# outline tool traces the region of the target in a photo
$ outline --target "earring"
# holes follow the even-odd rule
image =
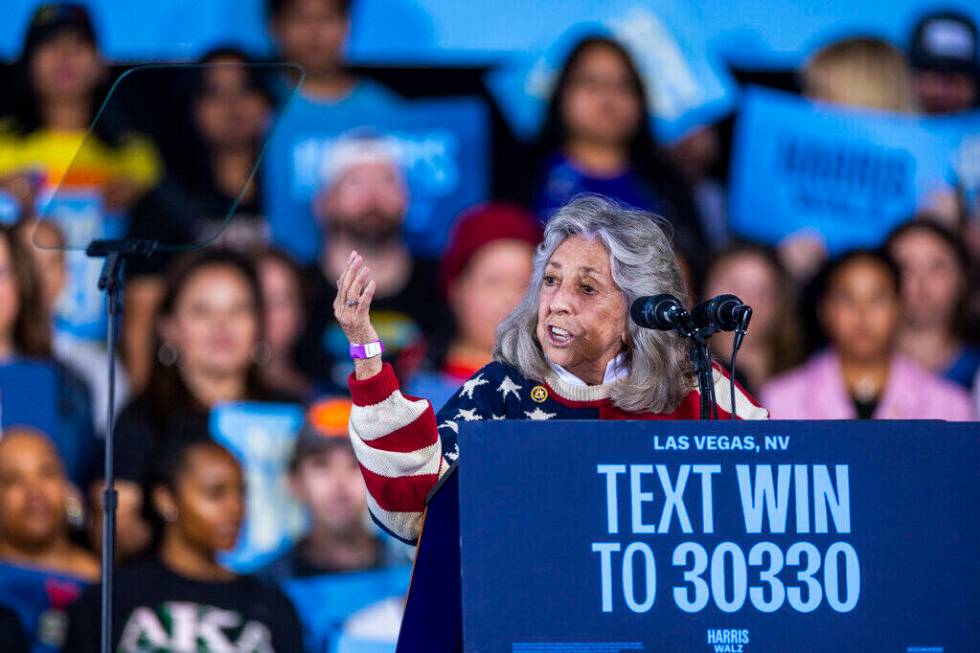
[[[74,528],[83,528],[85,521],[85,514],[84,505],[80,497],[76,492],[72,491],[67,494],[66,499],[66,514],[69,524]]]
[[[176,521],[179,515],[177,508],[173,508],[172,510],[165,511],[163,515],[162,515],[164,520],[169,523],[172,523]]]
[[[252,358],[254,363],[258,366],[263,366],[269,363],[272,358],[272,350],[270,345],[264,341],[259,341],[254,346],[252,350]]]
[[[179,356],[177,348],[172,344],[168,342],[162,342],[157,351],[157,359],[164,367],[171,367],[176,364]]]

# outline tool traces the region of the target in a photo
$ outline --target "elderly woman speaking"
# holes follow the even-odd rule
[[[350,435],[367,484],[369,508],[375,519],[403,541],[416,541],[426,495],[460,454],[456,440],[463,421],[515,419],[697,419],[700,399],[685,342],[675,333],[642,329],[628,319],[631,302],[641,296],[668,292],[684,301],[686,296],[680,270],[668,237],[656,217],[592,196],[575,199],[551,217],[534,260],[534,272],[526,297],[498,328],[494,361],[470,378],[437,414],[427,401],[403,396],[391,365],[381,363],[381,345],[368,315],[376,284],[356,251],[339,281],[334,312],[350,342],[356,368],[349,381],[354,406],[350,417]],[[739,417],[763,419],[768,413],[739,390],[736,399]],[[716,397],[729,396],[729,379],[715,368]],[[719,413],[728,416],[719,403]]]

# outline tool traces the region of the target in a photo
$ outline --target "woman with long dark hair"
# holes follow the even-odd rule
[[[772,249],[753,243],[737,243],[723,250],[712,257],[705,275],[701,296],[708,298],[725,293],[733,293],[753,308],[751,327],[753,337],[745,339],[739,352],[736,378],[745,384],[750,391],[755,392],[774,376],[783,373],[800,362],[802,355],[802,328],[796,312],[796,290],[792,279]],[[721,332],[714,335],[710,342],[713,353],[724,363],[730,358],[734,334]]]
[[[650,129],[649,112],[644,82],[627,50],[614,39],[599,36],[583,39],[570,53],[556,81],[536,147],[537,168],[533,193],[535,210],[544,221],[578,193],[593,193],[603,195],[633,207],[662,215],[674,226],[676,246],[690,258],[692,252],[700,252],[705,244],[697,212],[686,183],[672,166],[667,155],[660,150]]]
[[[262,324],[263,306],[260,286],[254,267],[241,255],[222,249],[210,249],[189,255],[176,263],[168,280],[155,322],[155,358],[147,386],[122,411],[117,421],[116,469],[120,494],[119,521],[121,554],[134,554],[146,545],[148,534],[138,512],[143,499],[139,488],[149,469],[151,451],[162,443],[208,432],[210,408],[220,402],[252,400],[257,401],[287,401],[293,399],[262,383],[258,367],[264,349]]]
[[[899,266],[903,275],[903,319],[899,328],[898,349],[924,367],[970,390],[980,364],[980,346],[968,340],[969,329],[965,315],[968,295],[970,266],[969,255],[961,240],[939,223],[925,217],[902,225],[891,234],[885,246]]]
[[[206,53],[196,66],[188,69],[190,90],[186,120],[188,137],[179,150],[181,154],[164,180],[133,207],[129,237],[151,239],[168,248],[214,242],[243,252],[266,245],[268,233],[257,176],[253,175],[272,115],[272,100],[265,86],[260,66],[254,65],[245,53],[234,48],[219,48]],[[162,294],[164,271],[177,255],[172,252],[161,251],[150,257],[127,262],[127,300],[124,307],[126,323],[132,326],[123,334],[127,365],[135,385],[146,383],[153,355],[149,338],[154,312]]]

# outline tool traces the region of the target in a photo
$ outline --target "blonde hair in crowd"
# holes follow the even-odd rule
[[[847,106],[868,108],[901,113],[913,113],[918,110],[910,69],[903,53],[895,47],[880,39],[864,37],[844,39],[826,46],[811,56],[803,68],[802,77],[804,94],[810,98]]]

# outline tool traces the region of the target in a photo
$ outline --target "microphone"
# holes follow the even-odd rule
[[[737,296],[730,294],[723,294],[699,303],[692,309],[691,314],[695,327],[700,328],[710,327],[718,331],[735,331],[745,327],[751,314],[751,308],[742,302]]]
[[[678,299],[672,295],[664,293],[657,295],[637,298],[631,305],[630,314],[634,322],[640,327],[658,330],[671,330],[683,324],[688,315],[686,310]]]

